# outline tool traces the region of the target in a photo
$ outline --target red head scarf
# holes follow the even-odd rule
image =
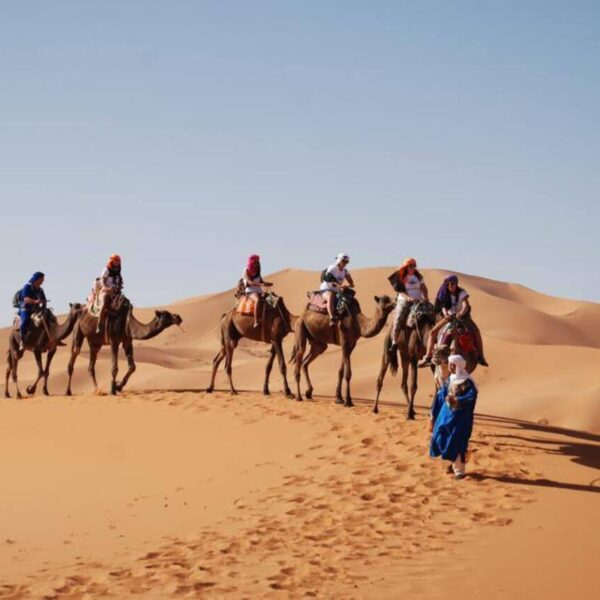
[[[254,277],[259,274],[260,270],[260,256],[253,254],[248,259],[247,266],[247,270],[250,276]]]

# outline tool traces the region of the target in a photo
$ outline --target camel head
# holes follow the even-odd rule
[[[374,299],[377,306],[386,317],[389,313],[393,311],[396,306],[396,302],[386,295],[381,296],[374,296]]]
[[[434,349],[432,357],[432,363],[437,366],[442,363],[447,362],[450,355],[450,347],[447,345],[438,345]]]
[[[157,319],[158,319],[159,325],[163,330],[173,325],[180,326],[183,320],[180,315],[166,311],[160,311],[158,310],[154,312]]]
[[[69,311],[72,315],[76,316],[80,314],[83,310],[85,306],[79,303],[69,303],[70,311]]]

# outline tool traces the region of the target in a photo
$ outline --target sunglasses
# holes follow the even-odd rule
[[[409,268],[416,268],[417,266],[418,265],[412,263],[407,265]]]

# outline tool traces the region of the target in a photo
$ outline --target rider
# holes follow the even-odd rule
[[[254,328],[257,328],[259,324],[259,315],[260,303],[263,292],[263,287],[269,287],[273,284],[262,280],[260,258],[258,255],[253,254],[248,259],[247,265],[242,276],[244,291],[247,297],[251,299],[254,303]]]
[[[335,317],[334,300],[337,293],[347,287],[342,285],[344,281],[348,282],[348,287],[353,288],[354,284],[353,280],[349,272],[346,268],[350,260],[349,256],[345,253],[339,253],[336,258],[336,262],[328,266],[324,273],[320,287],[323,296],[327,302],[327,309],[330,319],[330,325],[335,324]]]
[[[27,283],[24,286],[20,294],[20,308],[19,312],[20,320],[20,351],[24,351],[24,339],[31,320],[32,313],[37,310],[45,310],[47,302],[46,297],[42,287],[45,277],[44,273],[38,271],[34,273]]]
[[[407,258],[402,264],[399,269],[388,278],[398,295],[391,337],[392,341],[391,351],[396,350],[398,337],[402,328],[405,325],[412,303],[422,301],[428,301],[428,290],[424,282],[423,276],[417,269],[417,261],[413,258]]]
[[[98,320],[97,329],[97,333],[99,333],[106,320],[108,311],[109,304],[112,298],[122,292],[123,284],[123,279],[121,273],[121,257],[118,255],[112,255],[109,259],[105,268],[100,277],[100,292],[99,290],[101,311]]]
[[[441,312],[443,317],[432,329],[430,333],[426,354],[419,363],[420,368],[431,365],[431,360],[439,332],[448,323],[454,318],[461,320],[469,329],[473,333],[474,341],[478,354],[478,361],[481,366],[489,366],[484,356],[482,337],[479,329],[470,317],[471,309],[468,292],[458,285],[460,279],[455,275],[447,276],[439,289],[436,299],[436,310]]]

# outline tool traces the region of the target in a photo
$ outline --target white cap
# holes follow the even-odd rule
[[[349,262],[350,260],[350,258],[348,254],[344,253],[339,253],[336,257],[336,262],[346,261]]]

